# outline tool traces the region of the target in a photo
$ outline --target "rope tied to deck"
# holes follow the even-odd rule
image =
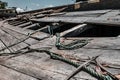
[[[48,29],[49,34],[52,36],[54,33],[53,34],[53,30],[52,26],[47,25],[49,26],[47,27]]]
[[[60,34],[58,33],[56,33],[56,42],[55,47],[56,45],[57,49],[64,50],[68,50],[81,48],[86,45],[88,44],[88,40],[84,39],[75,41],[69,44],[65,45],[60,42]]]
[[[88,73],[92,76],[100,80],[114,80],[111,76],[107,75],[100,74],[96,72],[93,68],[87,66],[83,66],[82,69],[84,71]],[[45,52],[53,59],[62,61],[67,63],[77,68],[78,67],[81,65],[77,63],[72,61],[69,59],[62,57],[62,56],[55,53],[49,52],[51,51],[43,50],[38,51],[41,52]]]

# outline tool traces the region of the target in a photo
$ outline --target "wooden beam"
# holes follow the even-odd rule
[[[19,25],[16,26],[19,27],[24,27],[31,24],[31,22],[27,22]]]
[[[65,31],[64,32],[60,33],[61,36],[64,36],[72,32],[74,32],[74,31],[79,30],[79,33],[83,32],[84,30],[86,30],[87,28],[85,29],[86,26],[87,26],[87,24],[81,24],[76,26],[68,30]],[[75,34],[76,36],[77,34]],[[84,29],[83,28],[84,28]],[[74,33],[73,34],[74,34]]]

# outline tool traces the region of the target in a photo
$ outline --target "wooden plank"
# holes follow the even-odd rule
[[[38,18],[42,18],[48,15],[40,14],[33,17]]]
[[[37,26],[37,24],[32,24],[28,26],[26,26],[22,29],[26,29]]]
[[[61,17],[71,17],[71,16],[75,17],[75,16],[79,16],[79,17],[90,17],[91,16],[91,17],[99,17],[100,16],[109,13],[111,11],[112,12],[113,10],[75,11],[75,12],[67,12],[65,14],[62,15],[60,15]],[[59,15],[58,16],[59,16]]]
[[[5,67],[0,65],[0,80],[37,80],[37,79],[32,77],[18,72]]]
[[[86,21],[86,18],[88,20],[93,18],[94,20],[94,17],[98,17],[98,16],[94,16],[90,17],[90,15],[98,15],[98,13],[100,17],[100,13],[101,15],[107,13],[108,13],[112,10],[99,10],[97,11],[83,11],[79,12],[81,11],[77,12],[69,12],[59,16],[60,15],[53,17],[44,18],[38,19],[32,19],[32,21],[45,22],[64,22],[77,23],[84,23],[82,22]]]
[[[13,37],[12,36],[7,34],[1,30],[0,31],[0,36],[1,38],[7,46],[8,46],[18,41],[17,40],[17,39]],[[21,44],[14,46],[14,49],[13,47],[9,49],[12,51],[18,51],[16,50],[21,49],[21,47],[24,47],[29,46],[24,43],[21,43]],[[5,47],[2,43],[3,47],[2,49],[6,47],[6,45]]]
[[[93,49],[101,49],[114,50],[119,50],[120,48],[120,38],[112,37],[114,38],[94,38],[96,39],[92,38],[94,39],[90,41],[89,44],[84,47],[84,48],[88,49],[86,48],[90,49],[88,48]]]
[[[113,26],[120,26],[120,16],[114,16],[116,17],[103,18],[98,18],[85,21],[86,24],[93,24],[100,25]]]
[[[18,27],[24,27],[30,24],[31,24],[31,22],[27,22],[22,24],[17,26]]]
[[[69,36],[76,36],[86,30],[91,28],[91,26],[89,26],[86,24],[82,24],[78,25],[65,31],[59,34],[62,36],[68,37]]]
[[[25,21],[21,21],[12,25],[16,26],[27,22]]]
[[[14,20],[13,18],[13,21],[8,21],[8,23],[12,25],[13,24],[20,22],[19,20]]]
[[[87,17],[98,17],[102,15],[111,11],[113,10],[97,10],[95,11],[83,11],[69,12],[63,12],[59,13],[47,14],[42,14],[36,15],[36,18],[41,18],[46,16],[50,16],[49,17],[51,16],[62,17],[77,17],[75,16],[84,17],[82,16]]]
[[[37,19],[31,19],[31,21],[40,22],[57,22],[60,23],[58,22],[69,23],[83,23],[88,20],[96,18],[94,17],[80,17],[76,16],[78,17],[49,17]]]
[[[99,17],[105,18],[114,17],[119,15],[120,13],[120,11],[118,10],[111,10],[109,11],[105,14],[104,14]]]
[[[16,26],[27,22],[25,21],[18,21],[12,24],[12,25]]]
[[[37,19],[31,19],[32,21],[41,22],[59,22],[74,23],[87,23],[91,24],[89,23],[93,24],[97,24],[110,25],[116,25],[114,26],[118,25],[119,27],[120,23],[119,25],[120,19],[119,20],[120,16],[117,14],[120,14],[120,12],[117,10],[108,10],[104,11],[103,9],[103,13],[98,10],[98,14],[97,11],[90,11],[76,12],[71,12],[58,16],[60,15],[56,16],[49,17]]]

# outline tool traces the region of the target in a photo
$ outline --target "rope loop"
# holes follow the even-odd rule
[[[84,39],[80,40],[77,40],[69,44],[67,44],[65,45],[60,42],[60,34],[58,33],[56,33],[56,42],[55,47],[56,45],[57,49],[64,50],[71,50],[81,48],[88,44],[88,40]]]

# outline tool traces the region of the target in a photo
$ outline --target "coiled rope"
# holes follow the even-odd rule
[[[81,48],[86,45],[88,44],[88,40],[82,39],[83,40],[78,40],[66,45],[62,44],[60,41],[60,34],[58,33],[56,33],[56,44],[54,45],[58,48],[57,49],[63,50],[61,49],[65,50],[69,50],[73,49],[71,50]]]

